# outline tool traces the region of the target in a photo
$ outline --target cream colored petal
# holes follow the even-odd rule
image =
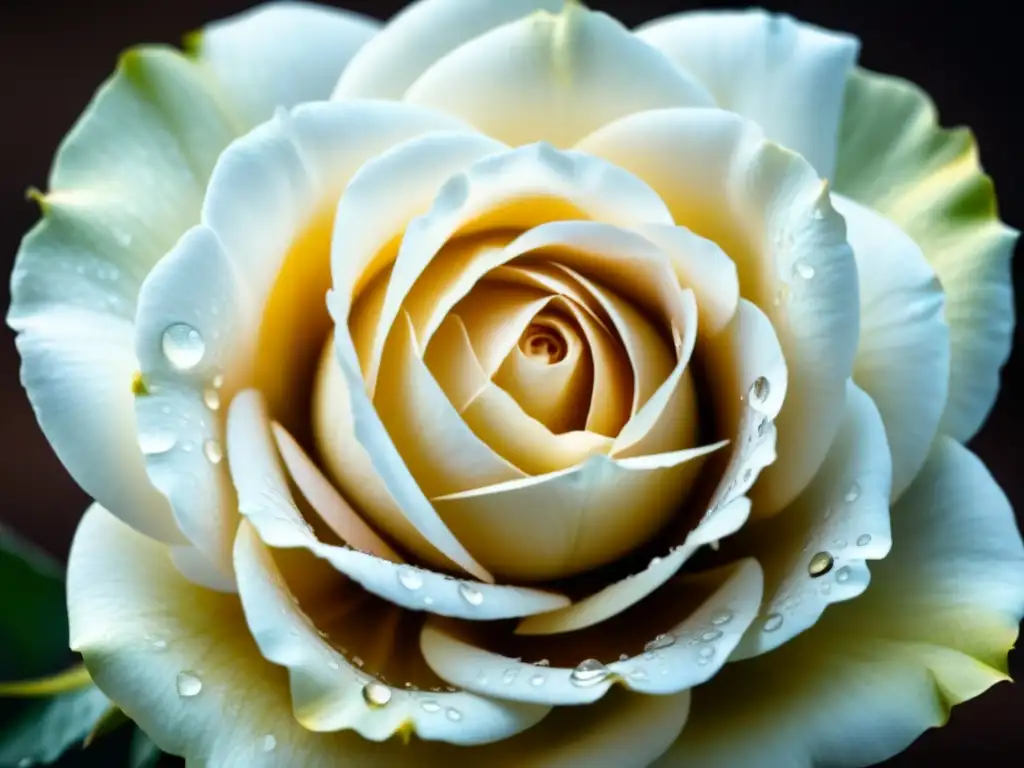
[[[844,419],[828,457],[810,486],[776,519],[749,526],[733,541],[738,551],[756,556],[765,571],[765,598],[759,619],[736,652],[735,658],[742,659],[771,651],[816,624],[829,604],[858,597],[867,587],[871,576],[866,561],[884,559],[892,545],[889,520],[892,467],[883,422],[871,398],[851,382]]]
[[[588,218],[620,226],[644,222],[665,223],[671,218],[659,196],[636,177],[604,161],[578,153],[562,152],[542,143],[485,156],[445,182],[437,192],[430,210],[410,223],[401,242],[375,338],[374,352],[366,378],[373,383],[387,332],[398,316],[399,308],[419,278],[451,237],[498,229],[525,230],[547,222],[573,218]],[[343,264],[349,245],[344,237],[335,236],[335,264]],[[343,210],[349,197],[359,200],[351,187],[338,208]],[[344,285],[335,274],[335,286]],[[373,245],[376,249],[385,244],[382,240]]]
[[[241,765],[265,768],[287,764],[316,768],[386,766],[418,758],[401,744],[372,744],[352,733],[312,734],[292,718],[286,674],[261,658],[248,630],[237,595],[221,595],[187,582],[170,562],[166,548],[128,528],[96,504],[82,517],[69,560],[68,585],[71,646],[81,652],[94,682],[164,750],[197,765]],[[424,755],[423,766],[438,758]],[[230,727],[225,727],[227,713],[231,713]]]
[[[414,338],[414,331],[410,317],[406,313],[394,326],[382,360],[380,381],[374,403],[375,407],[411,474],[427,496],[442,495],[525,477],[524,473],[475,435],[451,403],[423,360]]]
[[[609,453],[613,440],[602,435],[579,430],[555,434],[541,422],[527,414],[511,395],[490,381],[476,358],[465,326],[458,315],[450,315],[435,335],[426,359],[428,366],[468,427],[493,450],[523,472],[534,475],[558,471],[579,464],[591,456]]]
[[[228,399],[246,373],[244,359],[252,344],[252,336],[244,321],[249,312],[234,272],[214,231],[201,225],[189,230],[172,251],[153,268],[140,289],[135,332],[135,350],[148,395],[135,398],[138,435],[151,481],[169,500],[179,526],[189,541],[205,555],[214,569],[231,579],[231,548],[238,522],[237,509],[224,459],[223,424],[218,405],[223,397]]]
[[[707,681],[721,668],[755,616],[761,598],[762,576],[756,561],[747,561],[693,578],[673,580],[651,599],[649,608],[656,615],[645,617],[643,623],[659,628],[642,649],[618,655],[618,660],[600,658],[608,647],[620,649],[630,644],[631,629],[643,631],[638,616],[622,617],[619,623],[588,633],[574,635],[572,643],[576,655],[553,646],[561,658],[539,667],[491,650],[471,636],[437,621],[425,625],[420,642],[424,657],[434,670],[455,685],[482,694],[491,694],[518,701],[553,704],[560,706],[590,704],[603,697],[617,683],[639,693],[660,695],[676,693]],[[610,635],[612,639],[601,642],[597,635]],[[589,653],[596,657],[583,661]]]
[[[872,567],[872,588],[855,600],[832,607],[812,629],[771,653],[726,667],[716,678],[694,692],[694,715],[678,742],[658,765],[716,768],[725,765],[820,765],[842,755],[846,765],[872,765],[900,752],[927,729],[946,724],[952,707],[1007,679],[1007,653],[1016,640],[1024,610],[1024,548],[1008,502],[980,461],[951,439],[940,437],[925,467],[892,511],[893,552]]]
[[[231,457],[231,473],[238,493],[240,510],[266,544],[278,549],[305,549],[327,561],[336,569],[375,595],[404,608],[475,620],[489,620],[515,617],[554,609],[567,603],[567,599],[554,593],[518,587],[459,581],[430,570],[403,565],[342,546],[330,546],[319,541],[297,509],[276,455],[264,404],[256,391],[248,390],[239,394],[232,403],[228,420],[228,447]]]
[[[1013,343],[1014,311],[1011,260],[1020,233],[1000,221],[992,180],[982,171],[974,138],[967,129],[941,129],[933,102],[921,89],[903,80],[856,69],[848,82],[836,176],[837,191],[879,212],[906,232],[919,246],[941,281],[946,295],[946,318],[950,327],[951,365],[948,401],[940,429],[963,442],[975,434],[994,404],[999,388],[999,372],[1008,357]]]
[[[784,14],[773,14],[759,9],[746,11],[691,11],[666,16],[640,26],[635,33],[699,79],[711,91],[718,107],[736,112],[762,126],[768,138],[803,155],[823,177],[830,177],[834,171],[845,82],[857,59],[859,43],[855,37],[806,24]]]
[[[426,740],[466,745],[499,741],[532,726],[547,714],[549,707],[498,701],[464,692],[423,693],[388,684],[364,670],[322,636],[300,605],[250,522],[242,522],[235,550],[235,560],[245,617],[264,658],[288,669],[295,717],[304,726],[314,731],[353,730],[371,741],[383,741],[397,733],[408,736],[411,732]],[[332,638],[345,642],[347,623],[358,623],[362,619],[357,608],[341,618]],[[388,637],[379,641],[395,643],[395,654],[418,654],[405,644],[416,640]],[[396,627],[381,627],[383,632]]]
[[[461,116],[484,132],[515,146],[543,140],[565,148],[602,125],[624,115],[657,108],[714,105],[713,97],[692,75],[674,65],[669,58],[638,40],[616,20],[606,14],[590,11],[577,2],[566,2],[557,14],[542,12],[509,23],[475,37],[436,61],[405,91],[404,100]]]
[[[425,69],[456,47],[494,28],[539,10],[557,11],[565,0],[422,0],[410,4],[388,22],[385,26],[353,59],[345,69],[333,92],[332,99],[400,99],[406,90]]]
[[[562,471],[433,499],[434,505],[444,520],[491,570],[509,579],[534,581],[569,576],[616,560],[648,540],[674,516],[704,464],[704,458],[725,445],[719,444],[651,456],[613,460],[597,454],[582,464]]]
[[[379,22],[357,13],[306,2],[267,2],[236,15],[213,22],[188,38],[187,42],[198,63],[208,71],[232,105],[232,112],[246,130],[270,118],[278,107],[290,108],[304,102],[324,100],[328,98],[340,74],[356,52],[372,38],[380,27]]]
[[[197,220],[203,189],[215,159],[236,133],[232,122],[201,72],[182,55],[163,47],[141,47],[126,52],[61,145],[50,173],[48,194],[32,193],[42,207],[42,219],[21,243],[11,278],[11,304],[6,321],[15,331],[23,365],[21,377],[40,424],[63,464],[87,493],[137,529],[169,543],[184,543],[169,507],[151,486],[136,441],[131,378],[136,368],[131,327],[139,286],[151,267],[172,247],[180,234]]]
[[[756,514],[773,514],[801,492],[822,461],[839,425],[846,381],[852,373],[859,328],[859,311],[856,266],[842,219],[830,206],[827,187],[803,158],[765,140],[757,126],[733,114],[717,110],[677,109],[654,111],[624,118],[583,139],[577,147],[606,159],[644,179],[667,203],[677,223],[717,243],[736,262],[742,294],[765,311],[777,330],[789,371],[789,396],[778,420],[780,459],[762,478],[754,492]]]
[[[288,474],[306,500],[341,540],[355,549],[392,562],[403,562],[401,556],[371,528],[367,525],[353,508],[337,491],[299,444],[280,424],[274,423],[272,427],[277,450]]]
[[[949,383],[950,359],[949,327],[945,320],[945,296],[942,286],[915,243],[890,221],[845,197],[834,195],[834,205],[847,221],[848,237],[857,259],[861,306],[861,332],[854,373],[855,380],[875,402],[883,419],[892,456],[893,498],[898,498],[917,474],[926,459],[946,406]]]
[[[702,547],[715,544],[737,532],[748,519],[751,504],[748,499],[741,497],[704,516],[694,529],[686,535],[683,543],[670,549],[666,555],[652,559],[644,569],[610,585],[595,593],[564,608],[526,618],[516,627],[516,635],[544,635],[572,632],[601,624],[642,601],[675,576],[686,562]]]
[[[700,237],[681,226],[647,225],[636,229],[642,236],[656,245],[667,256],[680,284],[694,292],[699,312],[699,332],[704,335],[714,335],[721,331],[736,313],[740,296],[740,287],[736,266],[726,253],[714,242]]]

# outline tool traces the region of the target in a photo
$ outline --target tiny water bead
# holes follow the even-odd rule
[[[832,556],[829,552],[822,551],[813,555],[808,565],[808,573],[813,579],[827,574],[832,568],[834,564],[834,560]]]
[[[857,546],[861,547],[866,546],[871,543],[872,539],[871,534],[863,534],[857,538],[856,542]]]
[[[550,666],[550,661],[546,657],[535,662],[535,666],[546,667]]]
[[[802,259],[799,259],[793,263],[793,271],[795,275],[804,280],[810,280],[815,276],[816,272],[814,267],[806,261]]]
[[[700,637],[702,642],[712,642],[722,637],[723,633],[718,630],[710,630],[703,633]]]
[[[843,500],[847,503],[851,503],[855,501],[859,498],[861,490],[859,484],[855,480],[844,494]]]
[[[277,741],[275,736],[271,734],[267,734],[263,737],[262,746],[263,752],[271,752],[275,750],[277,745]]]
[[[722,626],[729,623],[733,617],[733,613],[727,609],[714,613],[711,619],[712,624],[716,626]]]
[[[381,708],[387,706],[392,699],[392,692],[390,688],[374,680],[370,680],[364,685],[362,691],[362,695],[365,703],[372,708]]]
[[[358,668],[362,668],[364,666],[364,662],[362,658],[358,656],[352,656],[351,663]]]
[[[849,580],[852,574],[851,569],[847,566],[843,566],[837,571],[835,576],[835,580],[840,583],[844,583]]]
[[[217,390],[213,388],[205,388],[203,395],[204,403],[210,410],[215,411],[220,408],[220,396]]]
[[[762,404],[768,399],[771,390],[769,380],[763,376],[759,376],[752,384],[749,391],[750,401],[753,404]]]
[[[423,585],[423,580],[422,576],[416,569],[409,567],[404,567],[399,570],[398,577],[399,583],[408,590],[413,591],[420,589]]]
[[[537,673],[531,677],[530,682],[531,686],[536,687],[540,687],[546,682],[547,678],[546,674],[541,673]]]
[[[459,587],[459,592],[463,599],[471,605],[478,606],[482,604],[484,600],[484,595],[479,590],[467,583],[462,583]]]
[[[201,679],[192,672],[183,671],[177,674],[176,683],[176,688],[180,697],[185,698],[189,698],[197,696],[201,692],[203,685]]]
[[[505,670],[502,676],[502,681],[506,684],[510,684],[514,682],[518,675],[518,670],[510,668]]]
[[[424,700],[421,704],[421,709],[426,712],[431,714],[436,713],[440,711],[442,707],[437,701],[433,700]]]
[[[454,708],[448,708],[446,711],[446,715],[447,719],[453,722],[457,722],[461,721],[463,717],[462,713],[458,710]]]
[[[764,632],[773,632],[778,630],[783,624],[783,618],[781,614],[773,613],[766,617],[764,624]]]
[[[204,443],[204,455],[211,464],[219,464],[223,458],[223,451],[219,443],[215,440],[211,439],[207,439]]]
[[[178,441],[174,433],[158,431],[154,432],[146,431],[138,433],[138,441],[141,452],[145,455],[156,455],[166,453],[173,449]]]
[[[570,674],[570,682],[577,687],[589,687],[601,683],[609,677],[611,672],[603,663],[596,659],[591,658],[581,662],[574,668]]]
[[[182,371],[190,370],[196,367],[201,361],[206,351],[206,343],[199,331],[190,325],[183,323],[176,323],[167,327],[164,331],[161,338],[161,346],[164,356],[173,367]]]
[[[663,633],[658,635],[653,639],[645,644],[644,651],[648,653],[652,653],[661,650],[666,649],[674,645],[675,641],[675,637],[671,634],[667,634]]]
[[[224,383],[224,378],[223,374],[219,374],[214,375],[212,379],[212,383],[214,388],[218,389],[222,387]]]

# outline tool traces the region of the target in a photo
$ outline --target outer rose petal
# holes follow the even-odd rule
[[[235,116],[249,128],[270,118],[277,107],[291,108],[299,103],[326,99],[349,60],[380,29],[380,22],[359,14],[311,2],[267,2],[237,15],[211,23],[187,39],[198,62],[209,70],[233,103]]]
[[[614,755],[617,767],[642,768],[659,756],[679,733],[689,711],[689,691],[673,696],[650,697],[616,694],[592,706],[557,710],[536,727],[494,746],[468,749],[426,742],[407,747],[399,742],[373,743],[347,732],[324,734],[307,731],[292,718],[286,673],[261,658],[247,629],[237,597],[213,593],[189,583],[178,574],[161,545],[133,531],[94,505],[80,523],[69,562],[68,589],[72,647],[82,652],[94,681],[166,751],[186,757],[190,765],[268,768],[285,765],[307,768],[391,768],[395,766],[490,765],[505,768],[567,766],[595,763]],[[177,690],[181,672],[195,675],[203,686],[197,695],[182,697]]]
[[[946,318],[950,326],[951,364],[948,401],[940,430],[963,442],[974,435],[994,404],[999,387],[999,371],[1009,355],[1013,339],[1014,309],[1010,263],[1019,232],[1000,222],[992,182],[980,166],[974,138],[967,129],[950,130],[939,127],[935,106],[924,92],[909,82],[857,69],[848,82],[836,175],[836,190],[877,211],[899,225],[918,244],[941,281],[946,293]]]
[[[658,765],[704,768],[759,766],[869,766],[903,750],[925,729],[945,724],[951,706],[978,695],[995,683],[1007,679],[1006,655],[1016,639],[1024,608],[1024,548],[1007,500],[979,460],[950,438],[940,438],[923,470],[892,511],[893,552],[873,567],[874,586],[858,599],[830,609],[814,628],[772,653],[728,666],[718,677],[694,693],[694,715],[679,741]]]
[[[855,37],[822,29],[793,20],[790,16],[756,11],[707,11],[679,13],[643,24],[636,31],[636,35],[668,55],[671,59],[697,77],[711,91],[719,107],[738,113],[758,123],[770,139],[802,154],[823,177],[830,178],[834,169],[844,89],[847,77],[856,62],[859,44]]]
[[[339,80],[332,95],[333,99],[367,98],[400,99],[408,88],[425,69],[453,49],[487,31],[538,10],[558,11],[565,0],[420,0],[410,4],[388,22],[379,34],[356,55]]]
[[[405,100],[461,116],[485,133],[515,146],[543,140],[564,148],[617,117],[650,109],[687,106],[713,106],[712,96],[691,75],[675,66],[667,57],[638,40],[615,19],[567,1],[558,14],[541,13],[498,27],[456,48],[427,69],[407,90]]]
[[[169,49],[133,49],[122,56],[116,73],[102,88],[57,152],[50,180],[50,192],[42,200],[44,218],[23,241],[12,276],[12,303],[7,320],[18,335],[18,345],[24,361],[22,379],[42,427],[64,465],[91,496],[141,531],[168,542],[183,542],[167,505],[149,483],[136,439],[131,380],[134,364],[132,325],[139,286],[151,267],[198,218],[203,189],[218,154],[234,135],[233,124],[200,72],[183,57]]]

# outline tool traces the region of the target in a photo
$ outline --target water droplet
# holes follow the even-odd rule
[[[619,661],[625,661],[629,659],[629,654],[623,653],[619,655]]]
[[[364,665],[364,661],[358,656],[352,656],[351,663],[358,668],[362,668]]]
[[[537,673],[531,677],[530,682],[531,686],[536,687],[540,687],[546,682],[547,676],[542,673]]]
[[[446,715],[447,719],[453,722],[457,722],[461,721],[463,717],[462,713],[458,710],[454,708],[448,708],[446,711]]]
[[[723,633],[719,630],[710,630],[703,633],[700,637],[702,642],[712,642],[722,637]]]
[[[461,583],[459,586],[459,593],[465,601],[474,606],[478,606],[482,604],[484,600],[484,595],[479,590],[467,583]]]
[[[448,685],[443,689],[447,692],[451,693],[455,693],[459,691],[457,687],[449,685]]]
[[[165,650],[168,646],[167,641],[162,639],[154,639],[151,644],[154,649],[160,651]]]
[[[419,590],[423,585],[423,580],[422,576],[416,569],[406,566],[399,569],[398,577],[400,584],[408,590]]]
[[[536,662],[535,661],[535,665],[541,667],[546,667],[550,666],[550,661],[545,658],[540,660]]]
[[[847,503],[851,503],[857,500],[860,495],[860,487],[858,482],[854,481],[844,495],[843,500]]]
[[[759,423],[757,429],[757,435],[762,438],[768,433],[769,427],[771,423],[768,418],[763,418]]]
[[[773,613],[766,617],[764,625],[764,632],[773,632],[778,630],[783,624],[783,618],[781,614]]]
[[[645,644],[644,651],[649,653],[668,648],[674,645],[675,641],[675,637],[671,634],[664,633],[658,635],[653,639]]]
[[[724,610],[714,613],[711,620],[713,625],[722,626],[729,623],[733,617],[733,613],[728,610]]]
[[[760,375],[753,383],[750,388],[749,395],[751,404],[763,404],[769,396],[770,392],[770,381],[765,377]]]
[[[362,690],[362,695],[365,702],[370,708],[380,708],[389,704],[392,698],[392,692],[390,688],[374,680],[366,682]]]
[[[219,373],[213,376],[212,381],[213,387],[218,389],[222,387],[224,383],[224,375]],[[216,314],[216,312],[213,313]]]
[[[659,566],[663,562],[662,558],[657,556],[653,558],[649,563],[648,568],[653,568]]]
[[[844,566],[837,570],[835,577],[836,581],[840,583],[844,583],[849,580],[852,574],[851,570],[848,566]]]
[[[181,449],[185,452],[189,452],[193,451],[195,446],[192,441],[186,441],[181,444]]]
[[[629,678],[638,681],[642,681],[648,679],[646,671],[641,668],[633,669],[629,674]]]
[[[204,443],[203,451],[208,461],[213,464],[219,464],[223,458],[223,451],[219,443],[212,439],[207,439]]]
[[[169,432],[140,432],[138,436],[138,442],[141,450],[144,455],[155,455],[165,453],[174,448],[176,444],[176,436]]]
[[[220,405],[220,396],[216,389],[212,388],[205,388],[203,395],[204,403],[209,409],[215,411],[219,409]]]
[[[581,662],[574,668],[570,674],[570,682],[577,687],[589,687],[600,683],[607,679],[610,673],[607,667],[601,662],[592,658]]]
[[[200,363],[207,348],[204,339],[198,330],[185,323],[176,323],[167,327],[162,334],[161,344],[163,353],[172,366],[179,370],[190,370]]]
[[[753,475],[753,469],[749,467],[745,469],[742,478],[742,483],[748,483],[751,479]]]
[[[502,679],[505,684],[509,684],[513,683],[518,675],[518,670],[511,668],[505,670],[503,674]]]
[[[336,661],[331,659],[328,663],[328,667],[333,670],[337,670],[340,668],[340,664]]]
[[[201,692],[203,685],[199,677],[190,672],[183,671],[177,674],[176,685],[177,691],[180,697],[187,698],[195,697]]]
[[[830,553],[824,551],[814,554],[808,564],[808,573],[813,579],[824,575],[830,571],[834,564],[834,559]]]
[[[275,737],[271,734],[266,734],[263,738],[262,747],[263,751],[268,753],[274,751],[277,745],[277,741]]]
[[[857,546],[863,547],[868,545],[872,540],[872,536],[869,534],[863,534],[857,538],[856,542]]]
[[[842,538],[838,538],[833,540],[834,547],[838,549],[842,549],[846,547],[848,542]]]
[[[825,214],[823,209],[817,206],[812,209],[812,218],[815,220],[820,220],[824,219]]]
[[[814,267],[803,259],[797,259],[793,265],[793,271],[795,275],[805,280],[809,280],[813,278],[816,272]]]
[[[421,704],[421,708],[428,713],[438,713],[441,709],[441,705],[437,702],[433,700],[424,700]]]
[[[716,654],[715,648],[709,646],[705,646],[700,649],[698,654],[700,658],[708,659],[712,658]]]

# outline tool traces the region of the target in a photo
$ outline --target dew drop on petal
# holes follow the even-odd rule
[[[808,565],[808,573],[813,579],[827,574],[832,568],[834,564],[834,559],[830,553],[823,551],[813,555]]]
[[[479,590],[467,583],[461,583],[459,586],[459,593],[465,601],[474,606],[478,606],[482,604],[484,600],[484,595]]]
[[[138,441],[141,452],[145,455],[156,455],[166,453],[175,447],[177,440],[175,434],[168,432],[141,432],[138,436]]]
[[[863,534],[857,538],[856,542],[857,546],[863,547],[868,545],[872,540],[871,534]]]
[[[844,583],[849,580],[852,574],[851,570],[848,566],[844,566],[837,570],[835,577],[836,581],[840,583]]]
[[[458,710],[454,708],[448,708],[446,711],[446,715],[447,719],[453,722],[457,722],[461,721],[463,717],[462,713]]]
[[[209,462],[213,464],[219,464],[223,458],[223,451],[219,443],[213,439],[209,439],[204,442],[204,454]]]
[[[362,695],[365,703],[372,708],[381,708],[389,704],[392,698],[392,692],[390,688],[375,680],[371,680],[364,685],[362,691]]]
[[[644,651],[650,653],[668,648],[674,645],[675,641],[675,637],[671,634],[663,634],[658,635],[653,639],[645,644]]]
[[[164,356],[173,367],[179,370],[186,371],[194,368],[201,362],[206,350],[206,343],[198,330],[186,323],[176,323],[167,327],[164,331],[161,338],[161,346]]]
[[[184,671],[177,674],[176,686],[179,696],[183,698],[189,698],[197,696],[201,691],[203,686],[202,682],[198,676],[190,672]]]
[[[213,386],[218,389],[222,387],[224,383],[224,375],[219,373],[213,376],[212,382]]]
[[[333,670],[337,670],[340,669],[340,664],[336,661],[332,660],[328,662],[328,667]]]
[[[545,667],[550,666],[550,660],[545,658],[540,660],[536,662],[535,661],[535,665],[541,667]]]
[[[362,668],[364,665],[364,661],[358,656],[352,656],[351,663],[358,668]]]
[[[649,678],[646,671],[641,668],[636,668],[629,673],[628,677],[633,680],[638,681],[643,681]]]
[[[438,713],[441,709],[441,705],[437,702],[433,700],[424,700],[421,704],[421,708],[428,713]]]
[[[420,589],[423,585],[423,580],[422,576],[416,569],[406,566],[399,569],[398,577],[400,584],[407,589],[412,591]]]
[[[530,684],[534,687],[540,687],[546,682],[547,678],[546,674],[541,673],[537,673],[530,678]]]
[[[752,383],[749,393],[750,400],[752,404],[762,404],[768,399],[771,390],[769,381],[765,376],[760,376]]]
[[[772,613],[767,616],[765,620],[764,627],[764,632],[773,632],[778,630],[783,624],[783,618],[781,614],[777,613]]]
[[[263,738],[262,744],[262,748],[264,752],[270,752],[274,751],[277,745],[277,741],[275,737],[271,734],[266,734]]]
[[[712,624],[718,626],[722,626],[729,623],[733,617],[733,612],[726,610],[715,612],[711,619]]]
[[[858,482],[854,481],[844,495],[843,500],[847,503],[851,503],[857,500],[860,495],[860,487]]]
[[[710,630],[703,633],[700,638],[702,642],[712,642],[722,637],[723,633],[719,630]]]
[[[511,668],[507,668],[503,674],[502,679],[505,684],[510,684],[514,682],[518,675],[518,670]]]
[[[797,259],[793,265],[793,271],[795,275],[804,280],[811,280],[815,275],[815,268],[806,261],[802,259]]]
[[[217,390],[213,388],[205,388],[203,395],[203,399],[205,404],[210,410],[215,411],[220,408],[220,396]]]
[[[601,683],[609,677],[610,672],[606,666],[598,660],[591,658],[581,662],[574,668],[570,674],[570,682],[577,687],[589,687]]]
[[[630,658],[629,654],[623,653],[619,655],[619,661],[625,661],[629,659]]]

